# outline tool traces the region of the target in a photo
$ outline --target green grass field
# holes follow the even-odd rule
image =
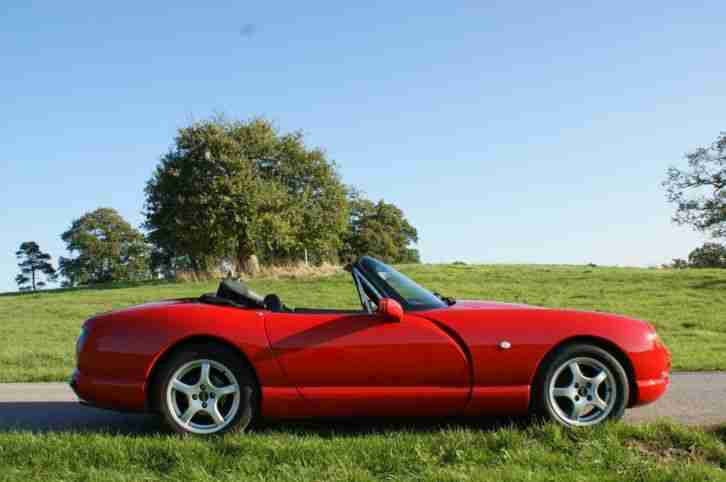
[[[726,480],[726,427],[701,429],[666,423],[633,426],[617,423],[586,430],[568,430],[549,424],[497,426],[485,421],[420,421],[367,422],[303,423],[276,424],[243,434],[205,440],[161,434],[152,426],[151,433],[131,435],[97,432],[0,432],[0,480],[402,480],[578,481],[583,480],[672,481]],[[674,271],[563,266],[421,266],[403,266],[402,270],[430,288],[458,298],[475,298],[622,313],[654,322],[673,351],[676,369],[726,369],[726,271],[696,270]],[[0,296],[0,381],[65,381],[72,370],[74,341],[83,320],[95,313],[152,300],[194,296],[215,290],[216,282],[58,291]],[[258,279],[250,283],[259,293],[276,292],[291,306],[355,307],[358,301],[348,274],[312,279]]]
[[[343,480],[416,480],[557,481],[693,481],[722,480],[726,479],[726,432],[723,428],[710,430],[687,428],[665,423],[639,426],[612,424],[588,430],[567,430],[551,425],[534,425],[523,428],[506,427],[495,430],[467,425],[410,428],[361,430],[326,428],[276,428],[206,440],[159,435],[141,437],[109,434],[65,433],[36,434],[24,432],[0,434],[0,480],[116,480],[130,481],[153,480],[279,480],[302,481]]]
[[[702,370],[726,369],[726,270],[667,270],[624,268],[594,268],[578,266],[535,266],[411,265],[400,269],[425,286],[457,298],[487,299],[546,306],[615,312],[640,318],[653,322],[674,354],[675,369]],[[23,381],[62,381],[68,378],[73,368],[75,340],[82,321],[96,313],[152,300],[197,296],[216,289],[216,283],[161,284],[122,288],[62,290],[29,294],[0,296],[0,382]],[[342,273],[332,276],[313,279],[256,279],[250,285],[260,293],[277,292],[289,306],[354,307],[358,302],[349,274]]]

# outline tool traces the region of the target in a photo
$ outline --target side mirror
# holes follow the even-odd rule
[[[403,320],[403,314],[404,314],[402,306],[396,300],[389,298],[383,298],[379,303],[377,313],[390,320],[393,321],[399,322]]]

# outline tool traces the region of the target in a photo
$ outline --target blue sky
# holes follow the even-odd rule
[[[682,165],[684,152],[713,141],[725,125],[726,38],[723,34],[726,2],[408,2],[365,2],[365,6],[349,6],[342,2],[25,2],[9,0],[0,17],[0,181],[0,291],[14,290],[15,250],[22,241],[35,240],[56,259],[65,252],[59,236],[80,214],[101,206],[114,207],[135,226],[142,223],[143,188],[161,154],[170,147],[176,128],[223,111],[229,117],[267,116],[283,130],[303,129],[309,144],[324,147],[339,166],[344,181],[402,207],[420,233],[419,247],[425,261],[580,263],[654,265],[685,255],[705,238],[670,222],[671,211],[660,185],[668,165]]]

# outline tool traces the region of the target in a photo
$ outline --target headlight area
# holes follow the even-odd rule
[[[661,338],[657,333],[654,326],[651,324],[649,324],[651,331],[648,335],[648,339],[652,342],[655,349],[661,351],[664,355],[666,368],[662,373],[662,377],[667,377],[669,372],[672,367],[672,354]]]
[[[661,338],[655,330],[653,329],[648,335],[648,339],[653,343],[655,347],[660,348],[667,349],[666,345],[664,343]]]

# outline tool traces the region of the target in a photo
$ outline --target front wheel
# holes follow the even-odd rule
[[[166,423],[171,429],[179,433],[189,433],[199,435],[209,435],[245,429],[253,420],[256,410],[256,384],[240,357],[230,349],[218,345],[204,344],[183,348],[173,354],[161,367],[155,388],[155,396],[157,404]]]
[[[621,363],[610,353],[598,347],[586,343],[567,346],[554,356],[545,369],[536,388],[537,403],[540,413],[548,418],[566,426],[592,426],[609,419],[618,419],[622,417],[629,399],[629,385],[627,375]]]

